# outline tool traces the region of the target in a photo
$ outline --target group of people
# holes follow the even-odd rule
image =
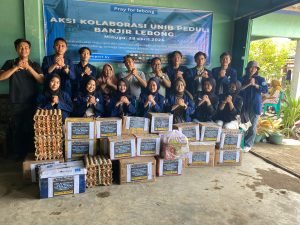
[[[251,121],[252,126],[248,130],[245,137],[246,152],[250,149],[254,142],[256,127],[262,106],[261,93],[266,93],[268,89],[265,79],[258,75],[259,67],[256,61],[250,61],[247,66],[245,75],[239,80],[235,69],[230,66],[231,56],[228,52],[222,53],[220,57],[220,66],[209,70],[205,67],[207,55],[203,52],[197,52],[194,57],[196,66],[190,69],[182,64],[183,54],[179,51],[175,51],[170,54],[170,62],[164,69],[160,58],[156,57],[151,60],[152,73],[146,74],[136,68],[134,56],[128,55],[124,56],[124,63],[127,70],[115,75],[112,64],[105,64],[98,76],[96,67],[90,64],[89,60],[92,53],[88,47],[83,47],[79,49],[80,60],[78,64],[74,64],[66,55],[67,49],[67,42],[62,38],[57,38],[54,42],[55,53],[49,56],[45,56],[41,67],[29,58],[31,43],[25,39],[17,39],[14,44],[19,58],[6,61],[0,72],[0,80],[9,79],[10,98],[13,108],[14,135],[23,138],[15,144],[27,142],[32,132],[29,128],[34,112],[37,108],[48,109],[61,109],[64,119],[69,116],[77,117],[146,116],[150,112],[167,112],[173,114],[174,123],[178,123],[195,121],[200,122],[215,122],[227,129],[238,129],[240,123]],[[43,92],[38,94],[38,84],[44,84]],[[22,144],[22,149],[26,145]]]

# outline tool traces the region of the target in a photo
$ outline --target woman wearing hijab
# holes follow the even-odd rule
[[[262,104],[269,103],[274,103],[276,104],[278,102],[281,90],[282,90],[280,81],[276,80],[272,80],[271,83],[271,88],[269,90],[269,94],[267,94],[263,95],[262,100],[263,101]]]
[[[42,94],[38,96],[37,101],[37,105],[39,109],[60,109],[62,112],[62,117],[64,123],[65,118],[67,118],[72,111],[73,109],[72,102],[70,97],[69,94],[61,90],[61,79],[59,75],[57,74],[52,74],[47,80],[44,90]]]
[[[111,115],[112,117],[116,116],[120,117],[125,116],[132,116],[136,114],[136,110],[135,105],[136,100],[135,97],[130,95],[129,92],[129,83],[127,79],[126,78],[122,78],[118,81],[117,86],[117,91],[115,95],[111,98],[110,103]]]
[[[223,127],[225,129],[239,129],[239,125],[238,123],[237,116],[240,115],[242,109],[243,101],[242,97],[238,95],[241,87],[241,83],[238,81],[234,82],[230,82],[229,89],[228,93],[220,95],[219,100],[219,104],[217,112],[215,119],[216,119],[216,123]]]
[[[102,94],[104,103],[104,116],[110,116],[109,106],[111,97],[117,90],[117,79],[112,65],[107,63],[103,66],[102,71],[100,75],[97,80],[97,88],[98,86]]]
[[[96,90],[96,79],[92,76],[88,76],[82,81],[82,85],[81,90],[82,90],[74,101],[75,107],[74,114],[79,117],[101,117],[104,111],[103,104],[103,100],[102,96],[100,92]]]
[[[217,111],[218,103],[219,100],[217,95],[214,92],[215,87],[215,83],[214,79],[210,78],[206,78],[202,83],[202,91],[198,92],[197,93],[195,97],[196,111],[195,109],[194,117],[194,121],[199,122],[207,122],[212,121]]]
[[[147,117],[148,112],[157,112],[155,113],[163,112],[163,110],[165,98],[160,94],[159,95],[160,83],[158,80],[159,79],[152,77],[154,78],[150,78],[147,85],[147,93],[143,93],[140,95],[139,106],[141,116]]]
[[[185,90],[186,88],[186,84],[183,78],[177,78],[175,81],[175,93],[172,94],[167,97],[166,102],[166,111],[172,113],[173,115],[173,123],[177,123],[190,122],[191,120],[191,116],[194,112],[195,108],[195,104],[194,103],[193,98],[189,92]]]

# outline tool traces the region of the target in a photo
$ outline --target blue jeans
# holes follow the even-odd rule
[[[252,125],[248,130],[245,135],[245,147],[252,147],[255,139],[256,133],[256,129],[260,115],[258,115],[252,112],[249,112],[249,118]]]

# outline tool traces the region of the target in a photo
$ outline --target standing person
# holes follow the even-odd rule
[[[25,39],[18,39],[13,43],[19,58],[8,60],[5,62],[0,71],[0,81],[3,80],[9,79],[9,98],[12,105],[12,117],[10,120],[10,126],[12,138],[12,152],[17,159],[23,159],[28,151],[33,151],[33,124],[32,124],[35,107],[36,98],[38,93],[38,84],[42,84],[44,80],[44,76],[38,63],[31,61],[30,58],[31,43]]]
[[[147,89],[147,93],[142,93],[140,97],[139,104],[139,109],[141,116],[147,117],[148,112],[154,112],[159,113],[163,112],[165,98],[159,92],[160,88],[160,84],[157,78],[156,77],[152,77],[148,82]]]
[[[266,83],[265,79],[258,74],[259,68],[257,61],[250,61],[247,65],[246,70],[246,74],[242,78],[242,95],[244,104],[243,105],[243,110],[249,117],[250,121],[252,125],[248,130],[245,135],[245,152],[249,151],[253,145],[256,134],[256,127],[260,116],[262,111],[262,93],[267,93],[268,89],[267,83]]]
[[[112,117],[116,116],[120,117],[125,116],[134,116],[136,113],[136,102],[135,104],[136,99],[135,96],[130,95],[129,90],[129,83],[127,79],[126,78],[122,78],[118,81],[117,85],[118,89],[116,94],[112,96],[112,98],[110,102],[111,115]]]
[[[146,75],[147,81],[154,77],[158,79],[160,84],[159,94],[163,96],[164,98],[166,95],[166,89],[171,88],[171,83],[169,78],[167,74],[162,72],[161,61],[162,60],[158,57],[156,57],[151,60],[152,73],[150,73]]]
[[[237,71],[233,68],[230,66],[231,60],[232,58],[230,53],[229,52],[225,52],[220,55],[220,60],[221,66],[212,69],[212,75],[216,82],[216,88],[215,93],[218,95],[223,94],[228,92],[228,90],[230,82],[235,82],[237,79]]]
[[[37,101],[37,107],[40,109],[45,109],[49,110],[56,109],[60,109],[62,113],[62,120],[64,124],[65,119],[69,116],[73,109],[73,107],[71,99],[68,93],[65,92],[61,90],[61,79],[59,75],[58,74],[54,74],[52,75],[46,79],[45,86],[43,93],[38,96]]]
[[[129,86],[129,90],[130,94],[134,96],[137,100],[141,94],[142,88],[146,88],[147,84],[146,80],[145,75],[142,71],[138,71],[135,65],[133,56],[127,55],[124,58],[124,62],[127,69],[127,71],[125,72],[121,72],[119,76],[119,78],[124,78],[128,80]]]
[[[96,90],[96,79],[92,76],[88,76],[83,79],[82,84],[82,90],[78,95],[74,101],[74,114],[79,117],[99,117],[103,116],[104,109],[103,106],[103,100],[102,95],[100,91]]]
[[[172,113],[173,115],[173,123],[179,123],[190,122],[191,120],[191,116],[194,112],[195,108],[195,105],[192,97],[189,92],[186,91],[186,84],[183,78],[178,78],[175,82],[175,92],[167,97],[165,105],[166,109],[166,111]]]
[[[187,88],[190,93],[194,96],[197,92],[202,91],[202,82],[210,77],[212,77],[211,71],[205,68],[206,60],[207,57],[205,53],[200,51],[194,55],[194,59],[196,63],[196,65],[195,67],[188,70],[188,77],[189,79],[187,83]]]
[[[185,80],[186,83],[187,81],[187,75],[186,73],[188,69],[186,66],[181,65],[183,56],[181,52],[179,51],[174,51],[170,54],[169,59],[169,64],[164,70],[164,71],[168,76],[171,82],[172,86],[172,88],[171,89],[167,89],[167,95],[169,95],[175,88],[175,81],[177,78],[181,78]]]
[[[97,87],[99,87],[103,97],[104,111],[103,115],[105,116],[109,116],[110,114],[109,106],[111,97],[116,93],[117,89],[117,79],[114,72],[113,66],[110,64],[104,64],[102,69],[101,73],[97,79]]]
[[[80,62],[77,64],[73,65],[73,68],[70,69],[74,71],[75,79],[75,80],[71,82],[72,84],[72,99],[80,93],[82,81],[87,77],[91,76],[95,78],[96,76],[97,70],[96,72],[96,67],[90,64],[89,62],[91,54],[91,50],[87,47],[81,47],[78,52],[80,55]]]
[[[205,79],[202,83],[202,91],[198,92],[195,96],[195,100],[196,108],[195,112],[193,116],[195,122],[212,122],[214,117],[216,114],[219,100],[217,95],[215,93],[215,83],[213,78],[207,78],[209,79]]]
[[[237,118],[241,113],[243,102],[243,100],[241,96],[239,96],[239,91],[241,87],[241,83],[238,81],[234,82],[231,82],[229,86],[229,92],[225,94],[220,95],[219,98],[219,104],[216,117],[216,123],[223,127],[225,129],[239,129],[238,119]]]
[[[58,74],[61,78],[61,89],[66,92],[71,96],[72,96],[71,80],[75,80],[75,76],[72,70],[69,69],[73,67],[72,65],[72,61],[68,58],[67,58],[65,54],[67,50],[67,43],[65,39],[61,38],[56,38],[54,42],[54,46],[55,54],[49,56],[45,56],[43,60],[42,66],[43,74],[44,72],[46,78],[53,74]]]

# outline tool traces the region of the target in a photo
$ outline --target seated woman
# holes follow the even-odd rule
[[[110,101],[111,116],[113,117],[116,116],[120,117],[125,116],[134,116],[136,113],[136,109],[135,105],[136,101],[135,97],[130,95],[129,92],[129,83],[127,79],[126,78],[122,78],[118,81],[117,86],[118,89],[115,95],[113,95]]]
[[[238,123],[237,116],[240,115],[242,108],[243,102],[242,97],[238,95],[241,87],[241,83],[238,81],[234,82],[231,82],[229,86],[229,90],[227,94],[224,94],[220,95],[219,100],[219,104],[217,112],[215,119],[216,119],[216,123],[226,129],[239,129],[239,125]]]
[[[278,102],[281,90],[282,90],[280,81],[276,80],[272,80],[271,83],[271,88],[269,89],[269,93],[262,96],[262,104],[268,103],[272,103],[276,104]]]
[[[218,101],[218,97],[214,92],[215,84],[214,79],[210,78],[207,78],[202,84],[202,91],[196,93],[195,99],[196,109],[193,117],[195,122],[208,122],[212,121],[217,111]]]
[[[103,100],[102,96],[100,92],[96,90],[96,80],[93,76],[89,76],[83,79],[82,84],[81,91],[78,95],[74,100],[74,112],[75,116],[82,117],[101,117],[104,111],[103,104]]]
[[[173,115],[173,123],[177,123],[190,122],[191,120],[191,116],[194,112],[195,108],[195,104],[194,103],[193,98],[190,93],[185,90],[186,86],[186,84],[183,78],[177,78],[174,83],[175,87],[175,93],[172,94],[167,97],[165,107],[166,107],[166,111],[172,113]]]
[[[40,109],[60,109],[62,112],[62,119],[64,123],[65,119],[66,118],[67,118],[72,111],[73,107],[71,99],[68,93],[65,92],[60,89],[61,85],[61,79],[59,75],[57,74],[53,74],[47,79],[43,93],[38,96],[37,101],[37,107]]]
[[[110,102],[109,102],[111,97],[117,90],[117,79],[114,72],[113,66],[110,64],[105,64],[102,69],[102,71],[98,78],[97,79],[97,88],[98,86],[102,94],[104,103],[104,116],[110,116],[109,106]]]
[[[160,84],[158,80],[159,79],[152,77],[154,78],[150,78],[147,85],[147,93],[142,93],[140,96],[139,105],[139,109],[141,116],[147,117],[148,112],[155,112],[160,113],[158,112],[163,112],[164,103],[165,99],[160,93],[159,95]]]

